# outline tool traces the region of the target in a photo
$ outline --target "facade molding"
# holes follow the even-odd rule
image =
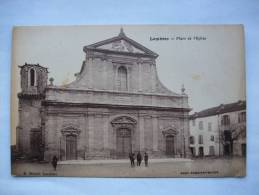
[[[57,106],[61,107],[65,106],[72,107],[82,107],[101,108],[107,108],[120,109],[125,108],[123,109],[136,110],[152,110],[169,111],[184,112],[188,112],[191,110],[188,108],[181,108],[163,107],[150,106],[134,105],[124,105],[108,104],[82,103],[76,103],[60,102],[46,101],[46,100],[42,102],[43,107],[44,106]]]

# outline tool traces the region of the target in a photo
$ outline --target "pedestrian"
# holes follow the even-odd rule
[[[132,164],[134,168],[135,166],[135,155],[136,154],[132,153]]]
[[[137,155],[137,166],[141,166],[142,157],[140,151],[139,151]]]
[[[134,155],[133,157],[134,154],[130,152],[129,154],[129,158],[131,163],[131,167],[134,167]]]
[[[58,160],[56,156],[54,154],[54,157],[52,159],[52,165],[55,171],[56,171],[57,164]]]
[[[145,166],[148,167],[148,155],[146,151],[144,155]]]

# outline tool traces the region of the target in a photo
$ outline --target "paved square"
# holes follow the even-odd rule
[[[94,163],[87,163],[87,161],[84,163],[79,161],[78,164],[73,163],[67,164],[63,162],[57,166],[57,170],[55,172],[50,163],[38,164],[40,163],[16,163],[18,162],[12,164],[12,174],[19,176],[76,176],[99,177],[220,177],[233,175],[234,176],[245,176],[246,169],[245,166],[246,163],[244,158],[235,158],[231,159],[211,159],[183,160],[163,160],[151,159],[147,168],[145,166],[143,161],[140,167],[131,167],[129,160],[113,160],[113,162],[102,161]]]

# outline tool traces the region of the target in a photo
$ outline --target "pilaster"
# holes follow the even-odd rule
[[[140,116],[139,121],[139,132],[140,140],[139,138],[140,144],[140,151],[143,151],[145,146],[144,139],[144,117],[142,116]]]
[[[153,149],[154,151],[158,151],[158,131],[159,133],[158,128],[158,121],[157,117],[152,117],[152,129],[153,133],[152,131],[153,137]]]

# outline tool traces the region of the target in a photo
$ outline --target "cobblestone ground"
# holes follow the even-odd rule
[[[100,177],[178,177],[209,177],[232,176],[245,176],[246,170],[245,165],[246,163],[244,158],[234,158],[230,159],[199,159],[187,162],[175,161],[177,162],[152,162],[152,158],[150,161],[148,167],[145,167],[143,163],[140,167],[131,167],[129,162],[122,162],[103,164],[59,164],[55,172],[53,168],[50,163],[45,163],[41,164],[37,163],[31,163],[17,162],[12,164],[12,174],[20,176],[77,176]]]

